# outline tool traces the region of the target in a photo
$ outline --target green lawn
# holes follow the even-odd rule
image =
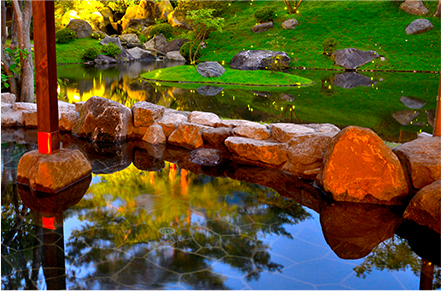
[[[297,87],[303,85],[307,85],[313,83],[309,79],[290,74],[279,72],[273,72],[261,70],[249,71],[231,69],[227,67],[225,68],[225,72],[222,76],[209,78],[201,76],[196,70],[196,66],[182,65],[183,66],[178,66],[151,71],[143,74],[140,76],[149,80],[161,82],[181,82],[203,84],[228,85],[255,86],[293,86]]]
[[[58,64],[71,63],[77,63],[82,62],[82,57],[86,49],[93,47],[100,49],[101,47],[98,40],[90,38],[82,38],[80,39],[76,39],[73,41],[66,44],[56,44],[56,58]]]

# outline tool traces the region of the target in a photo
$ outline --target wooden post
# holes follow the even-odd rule
[[[441,136],[441,74],[440,76],[440,80],[438,93],[437,98],[436,110],[435,115],[434,123],[433,136]]]
[[[38,142],[39,152],[49,154],[59,151],[60,145],[59,136],[58,115],[57,82],[55,36],[54,1],[38,1],[32,0],[34,35],[35,71],[37,104],[38,136]]]

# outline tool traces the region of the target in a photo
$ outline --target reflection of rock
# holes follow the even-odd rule
[[[196,89],[196,90],[200,95],[207,96],[214,96],[218,94],[219,93],[224,90],[222,87],[208,86],[202,86]]]
[[[320,213],[320,221],[325,239],[337,256],[343,259],[356,259],[365,257],[381,242],[393,236],[401,221],[401,216],[395,213],[392,207],[367,204],[341,202],[324,205]]]
[[[394,148],[393,151],[399,158],[402,165],[406,173],[410,179],[414,188],[420,189],[436,181],[441,179],[441,137],[428,137],[426,138],[419,138]]]
[[[419,116],[419,112],[417,112],[413,110],[402,110],[392,114],[392,116],[396,121],[402,125],[409,125],[412,120],[416,117]]]
[[[402,96],[400,99],[401,102],[407,107],[413,109],[419,109],[426,105],[426,102],[425,102],[414,97],[410,97]]]
[[[74,184],[54,194],[51,194],[43,192],[36,192],[32,190],[27,186],[18,184],[18,189],[20,197],[22,200],[24,205],[31,209],[41,213],[44,217],[53,217],[57,214],[61,214],[69,208],[77,204],[88,190],[91,180],[91,175],[89,175]]]
[[[325,191],[330,193],[331,197],[337,201],[370,203],[396,205],[400,205],[407,202],[409,190],[404,171],[397,157],[378,135],[369,129],[353,126],[348,126],[333,137],[326,151],[323,161],[323,165],[317,178]]]
[[[377,82],[366,76],[359,74],[355,72],[345,72],[343,73],[334,75],[333,79],[331,81],[334,85],[347,89],[351,89],[360,86],[371,86]]]
[[[190,161],[196,164],[202,165],[205,166],[216,166],[224,162],[224,159],[225,153],[219,150],[215,149],[212,149],[204,148],[202,149],[197,149],[192,151],[190,155]]]
[[[346,48],[348,49],[338,50],[332,53],[331,58],[335,60],[335,65],[343,67],[346,70],[355,70],[359,67],[371,61],[376,58],[380,57],[379,54],[374,51],[361,51],[357,49],[353,48]]]
[[[162,157],[158,158],[155,157],[150,154],[148,150],[142,149],[136,149],[134,152],[134,158],[133,163],[135,167],[141,170],[148,171],[159,171],[163,168],[166,166]]]

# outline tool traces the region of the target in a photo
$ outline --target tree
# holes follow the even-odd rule
[[[440,18],[441,18],[441,0],[439,0],[437,7],[437,9],[433,16]]]
[[[32,16],[32,1],[25,1],[11,0],[14,13],[13,18],[11,45],[6,47],[6,24],[5,17],[2,17],[2,53],[1,60],[2,69],[8,77],[9,85],[11,92],[17,96],[17,100],[23,102],[32,102],[35,100],[34,93],[34,81],[33,64],[30,39],[30,28]],[[1,1],[2,16],[4,15],[6,9],[5,5],[5,1]]]
[[[297,13],[297,9],[298,9],[302,1],[303,0],[296,1],[298,0],[295,0],[293,4],[294,4],[292,7],[291,2],[290,4],[289,0],[284,0],[284,2],[288,9],[288,13],[290,14],[294,14]]]

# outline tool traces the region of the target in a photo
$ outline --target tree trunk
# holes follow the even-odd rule
[[[441,0],[439,0],[437,7],[437,9],[433,16],[438,17],[436,18],[441,18]]]
[[[284,2],[288,9],[288,13],[290,14],[294,14],[295,12],[292,7],[289,1],[290,0],[284,0]]]

